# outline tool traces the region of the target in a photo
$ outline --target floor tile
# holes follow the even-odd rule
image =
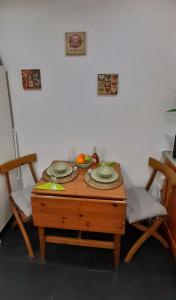
[[[110,250],[61,245],[48,244],[46,248],[46,262],[42,265],[39,258],[38,231],[34,228],[27,226],[27,227],[35,253],[35,257],[32,263],[27,253],[24,242],[18,228],[14,230],[8,228],[3,234],[0,249],[0,299],[5,300],[87,300],[119,300],[151,300],[155,299],[166,300],[176,300],[176,262],[171,253],[170,249],[165,249],[159,242],[152,238],[147,241],[136,254],[133,259],[129,264],[124,264],[124,258],[129,248],[138,237],[140,233],[131,227],[127,227],[126,234],[122,239],[121,250],[121,258],[119,267],[114,270],[113,263],[114,263],[113,252]],[[60,234],[65,234],[62,230]]]

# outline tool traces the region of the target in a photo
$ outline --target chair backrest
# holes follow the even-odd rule
[[[30,170],[33,178],[34,182],[37,183],[37,177],[33,167],[33,161],[34,163],[37,159],[37,155],[35,153],[33,154],[27,155],[19,158],[17,159],[12,160],[0,165],[0,174],[6,175],[5,176],[6,182],[9,195],[10,197],[12,190],[10,182],[9,171],[13,170],[20,167],[24,165],[29,165]]]
[[[152,184],[157,172],[158,171],[164,175],[166,179],[166,185],[165,193],[163,201],[163,205],[166,207],[167,207],[169,200],[176,186],[176,173],[168,166],[166,164],[159,161],[155,159],[150,157],[149,160],[149,166],[154,169],[145,188],[147,189],[145,190],[149,190]]]

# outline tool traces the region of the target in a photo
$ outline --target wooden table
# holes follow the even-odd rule
[[[87,170],[81,169],[77,178],[73,181],[63,184],[66,190],[62,191],[50,190],[44,190],[34,189],[32,192],[32,204],[33,222],[35,226],[38,226],[40,246],[41,259],[45,260],[45,248],[46,242],[50,243],[67,244],[82,246],[102,248],[113,249],[114,251],[115,265],[118,265],[120,254],[120,241],[121,235],[125,233],[126,197],[123,184],[117,188],[106,190],[95,189],[87,185],[84,180],[84,175]],[[45,233],[45,228],[55,228],[77,230],[79,233],[77,238],[66,237],[47,235]],[[80,233],[83,231],[89,232],[110,233],[114,235],[113,241],[82,239]],[[120,164],[115,164],[114,166],[118,173],[120,171]]]

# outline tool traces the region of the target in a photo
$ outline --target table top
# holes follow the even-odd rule
[[[124,186],[123,184],[116,188],[105,190],[98,189],[91,187],[85,182],[84,177],[84,176],[87,171],[87,169],[79,169],[79,174],[77,178],[67,183],[61,184],[65,187],[65,191],[51,190],[33,189],[32,193],[43,195],[49,195],[67,197],[85,198],[98,199],[111,199],[115,200],[120,201],[126,200],[126,196]],[[121,173],[120,164],[114,162],[113,166],[115,170],[119,173]],[[95,164],[94,169],[96,166]],[[91,168],[93,168],[92,165]]]

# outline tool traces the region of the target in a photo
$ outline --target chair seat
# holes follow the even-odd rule
[[[126,216],[127,220],[130,224],[139,221],[154,217],[159,216],[167,215],[167,212],[164,206],[153,198],[150,193],[146,191],[143,187],[133,187],[129,189],[127,189],[127,209]]]
[[[31,197],[31,192],[34,187],[35,186],[31,186],[22,190],[16,191],[11,193],[11,195],[15,203],[24,214],[27,217],[31,217],[32,215]]]

